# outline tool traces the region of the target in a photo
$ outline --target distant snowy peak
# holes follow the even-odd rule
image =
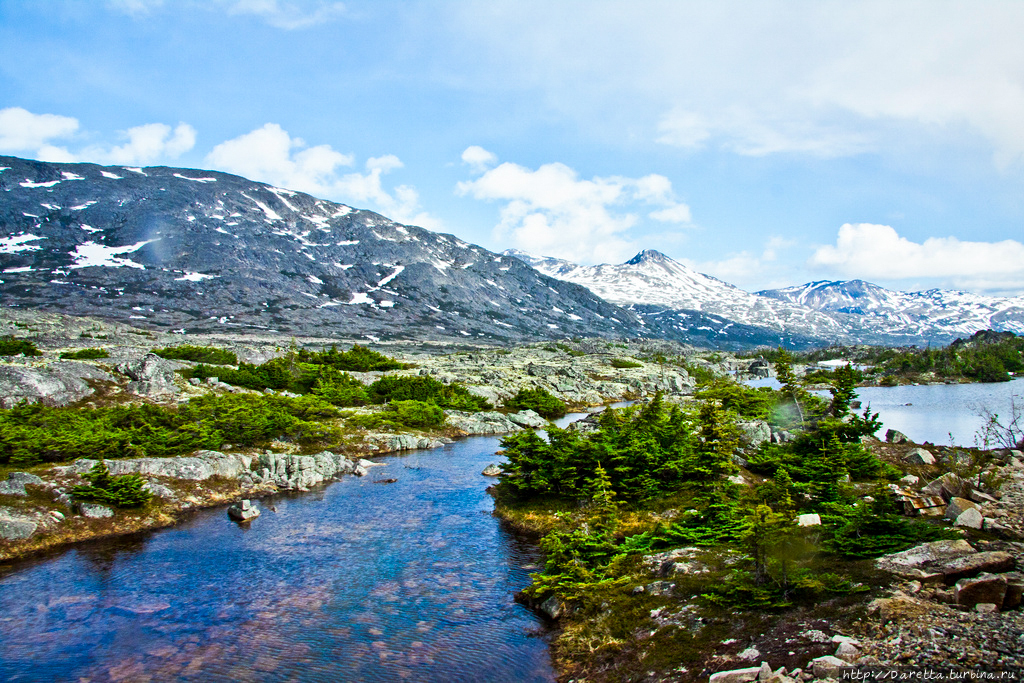
[[[535,256],[519,250],[506,250],[504,254],[520,259],[546,275],[582,285],[606,300],[620,305],[639,304],[661,305],[677,309],[703,310],[708,301],[732,300],[745,303],[752,295],[718,279],[699,273],[655,250],[644,250],[625,263],[614,265],[581,266],[561,259]]]
[[[928,336],[937,335],[952,337],[968,335],[985,328],[1024,334],[1024,297],[992,297],[953,290],[934,289],[917,292],[892,291],[861,280],[844,281],[819,281],[781,289],[760,291],[758,295],[798,304],[823,312],[854,315],[874,322],[876,328],[890,330],[900,329]]]

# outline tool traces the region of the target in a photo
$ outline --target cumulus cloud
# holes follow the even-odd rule
[[[305,28],[330,21],[344,14],[346,9],[342,2],[327,2],[323,0],[283,2],[276,0],[230,0],[221,4],[227,4],[229,13],[256,15],[273,27],[289,30]]]
[[[978,242],[962,241],[954,237],[932,237],[919,244],[900,236],[892,226],[865,223],[845,224],[839,228],[836,244],[818,247],[807,264],[845,277],[888,280],[919,278],[937,279],[959,287],[982,290],[1004,291],[1024,288],[1024,244],[1014,240],[995,242]]]
[[[642,206],[658,206],[656,220],[686,223],[690,217],[688,207],[675,199],[669,179],[653,174],[640,178],[616,177],[580,179],[575,170],[562,163],[545,164],[534,170],[507,161],[488,170],[475,180],[457,183],[456,193],[478,199],[505,202],[500,211],[500,221],[494,231],[495,238],[531,252],[560,257],[581,262],[619,261],[638,248],[626,232],[639,221],[635,208]],[[473,152],[470,159],[482,159],[483,155]]]
[[[473,171],[478,173],[482,173],[498,161],[496,155],[489,151],[479,146],[474,145],[469,147],[462,153],[461,158],[463,162],[470,166]]]
[[[301,138],[293,137],[278,124],[269,123],[258,129],[216,145],[206,158],[206,162],[217,169],[241,175],[252,179],[330,199],[346,202],[361,208],[372,208],[394,220],[432,229],[442,228],[439,221],[421,210],[417,191],[410,186],[400,185],[389,191],[383,185],[383,175],[404,166],[396,155],[373,156],[365,162],[365,172],[343,172],[355,163],[354,155],[337,152],[329,145],[308,146]]]
[[[723,259],[700,262],[682,258],[683,263],[700,272],[708,274],[742,288],[755,287],[771,287],[792,285],[792,281],[786,279],[790,274],[785,268],[778,265],[779,252],[795,245],[794,241],[777,236],[770,238],[763,246],[760,253],[746,250],[729,254]]]
[[[59,149],[51,144],[53,140],[67,138],[78,131],[79,123],[75,118],[52,114],[34,114],[20,107],[13,107],[0,110],[0,151],[7,153],[35,153],[43,148],[55,155]]]
[[[81,159],[100,163],[145,165],[161,159],[175,159],[194,147],[197,133],[193,127],[185,123],[180,123],[173,129],[169,125],[161,123],[152,123],[131,128],[121,134],[128,139],[124,144],[107,148],[100,146],[91,146],[86,148],[78,155]]]
[[[175,159],[192,148],[196,139],[196,130],[186,123],[180,123],[173,130],[168,124],[154,123],[133,127],[119,134],[128,140],[123,144],[113,146],[91,145],[77,151],[71,151],[65,146],[57,146],[54,141],[72,138],[79,130],[79,122],[76,118],[52,114],[34,114],[22,108],[15,107],[0,110],[0,152],[26,153],[40,160],[54,162],[72,162],[83,161],[114,164],[147,164],[162,159]]]

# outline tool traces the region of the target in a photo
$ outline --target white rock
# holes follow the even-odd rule
[[[757,679],[761,667],[753,667],[749,668],[739,669],[718,672],[711,675],[708,683],[748,683]]]
[[[798,525],[802,527],[807,526],[814,526],[821,525],[820,515],[816,513],[800,514],[797,519]]]
[[[965,527],[975,529],[981,529],[985,519],[979,510],[971,508],[966,510],[958,516],[954,522],[954,527]]]

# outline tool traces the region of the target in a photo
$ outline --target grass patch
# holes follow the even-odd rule
[[[60,353],[60,358],[66,360],[83,360],[108,358],[109,354],[106,349],[100,348],[87,348],[74,351]]]

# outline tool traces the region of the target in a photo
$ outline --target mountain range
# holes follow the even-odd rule
[[[394,222],[378,214],[220,172],[163,167],[133,167],[41,162],[0,155],[0,304],[119,319],[139,326],[193,332],[258,330],[349,339],[472,340],[500,343],[568,337],[661,338],[725,349],[780,344],[797,348],[832,343],[919,344],[923,341],[947,342],[985,328],[1024,333],[1024,297],[1001,299],[951,291],[893,292],[862,281],[824,282],[751,294],[649,249],[623,264],[586,266],[511,250],[497,254],[453,236]]]
[[[774,332],[795,342],[811,338],[820,342],[904,345],[926,342],[947,343],[986,328],[1024,334],[1024,297],[990,297],[963,292],[935,289],[922,292],[895,292],[861,280],[815,282],[787,288],[749,293],[723,281],[698,272],[654,250],[644,250],[625,263],[614,265],[582,266],[560,259],[534,256],[522,251],[508,250],[503,253],[519,258],[543,273],[584,286],[608,301],[634,310],[643,317],[671,317],[698,312],[746,326]]]

